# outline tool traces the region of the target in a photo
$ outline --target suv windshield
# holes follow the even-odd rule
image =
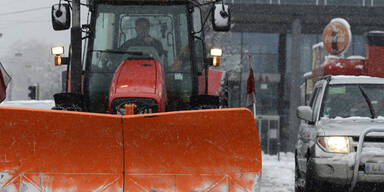
[[[384,116],[384,85],[378,84],[343,84],[341,85],[330,85],[326,91],[324,102],[321,115],[323,117],[332,118],[341,117],[343,118],[356,116],[365,117],[380,116]],[[373,109],[370,109],[369,101]],[[376,115],[372,115],[372,111],[374,111]]]

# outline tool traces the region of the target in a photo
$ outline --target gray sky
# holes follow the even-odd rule
[[[22,42],[34,40],[39,41],[44,41],[52,45],[64,45],[67,50],[68,48],[70,34],[69,30],[57,32],[52,29],[51,20],[51,6],[59,2],[59,0],[0,0],[0,33],[2,33],[2,37],[0,37],[0,59],[6,55],[13,54],[18,50],[9,50],[8,47],[17,42]],[[83,17],[87,14],[83,11]],[[49,51],[51,47],[47,47],[47,51]]]
[[[68,56],[68,47],[70,40],[70,30],[60,31],[54,31],[51,22],[51,6],[58,3],[60,0],[0,0],[0,32],[2,35],[0,38],[0,61],[8,72],[12,77],[12,81],[8,86],[7,95],[7,99],[16,100],[20,100],[29,99],[27,86],[39,83],[41,89],[40,94],[42,99],[51,99],[52,92],[60,92],[61,86],[61,72],[66,67],[54,67],[54,63],[53,56],[50,55],[50,47],[57,45],[61,45],[65,46],[65,56]],[[84,18],[83,23],[86,19],[87,13],[85,9],[82,15]],[[45,93],[51,97],[43,97]]]

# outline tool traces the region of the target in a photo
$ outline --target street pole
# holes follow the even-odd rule
[[[294,143],[296,142],[299,122],[296,116],[296,110],[299,104],[300,94],[299,86],[300,70],[300,52],[301,30],[301,21],[297,18],[292,24],[292,36],[291,51],[292,49],[291,56],[291,80],[289,90],[290,88],[289,111],[289,128],[290,132],[289,143],[289,149],[292,150],[294,149]]]

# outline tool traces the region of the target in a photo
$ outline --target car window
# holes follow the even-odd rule
[[[314,103],[315,100],[319,89],[317,88],[315,88],[312,95],[311,96],[310,103],[309,101],[309,105],[313,110],[314,105],[313,107]]]
[[[315,94],[314,99],[312,103],[312,105],[313,117],[314,120],[318,120],[316,119],[321,103],[321,88],[322,88],[320,85],[318,88],[317,86],[314,92]]]

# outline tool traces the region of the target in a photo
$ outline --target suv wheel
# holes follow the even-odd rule
[[[305,175],[303,191],[306,192],[316,192],[321,191],[320,187],[322,186],[317,185],[317,183],[313,178],[313,168],[311,164],[311,157],[309,157],[307,161],[306,167],[306,171]]]
[[[295,192],[303,192],[304,190],[304,183],[305,181],[303,177],[302,178],[302,173],[301,173],[299,168],[298,165],[297,156],[295,156]]]

